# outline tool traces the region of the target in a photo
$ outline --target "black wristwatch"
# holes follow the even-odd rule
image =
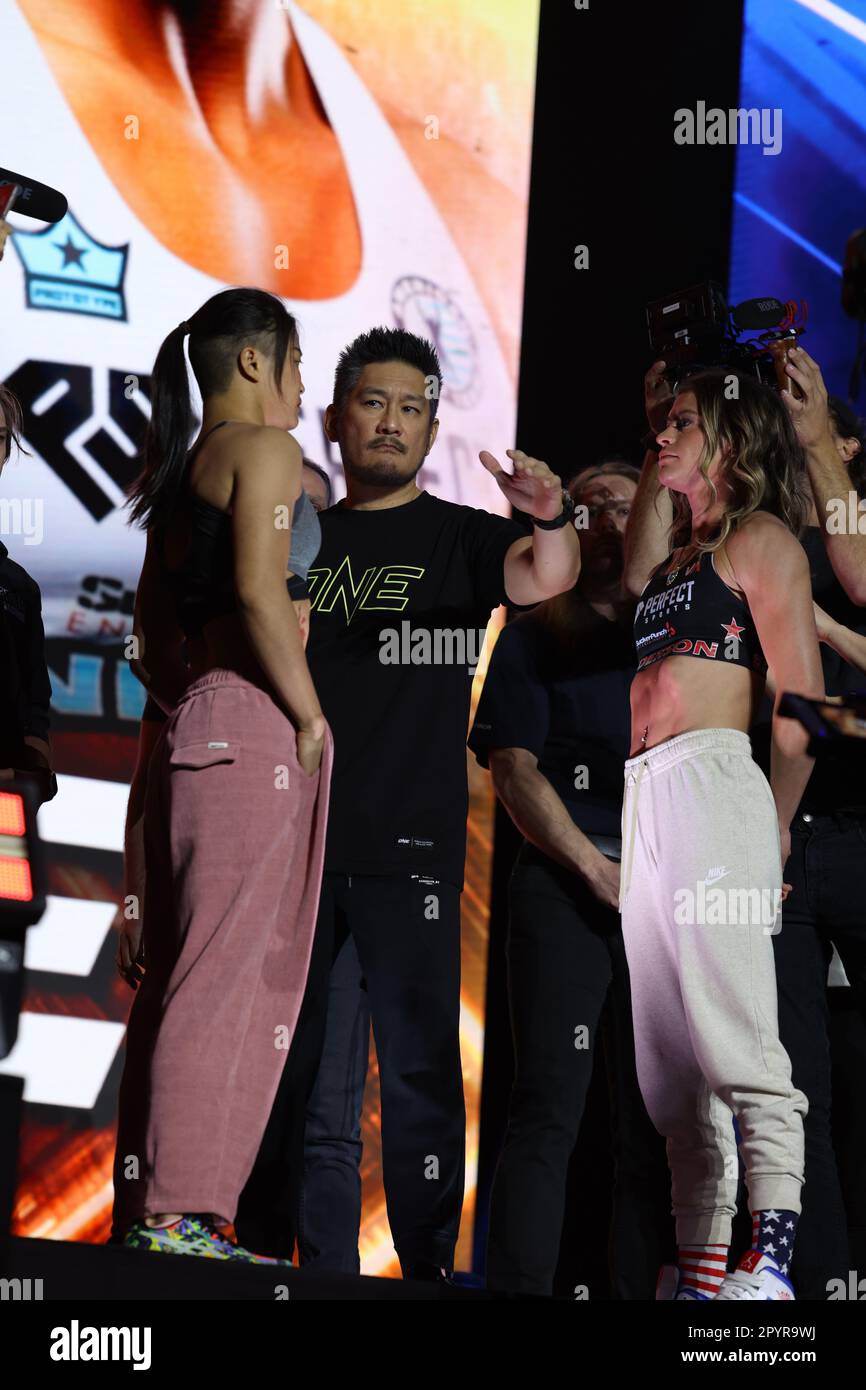
[[[562,512],[552,520],[542,520],[532,516],[533,527],[549,531],[559,529],[568,524],[571,520],[575,511],[574,500],[566,490],[562,488]]]

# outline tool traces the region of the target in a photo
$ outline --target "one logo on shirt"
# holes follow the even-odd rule
[[[323,568],[311,569],[308,579],[312,610],[322,613],[331,613],[342,604],[348,626],[359,611],[403,611],[410,600],[409,585],[421,579],[426,571],[421,567],[402,565],[369,566],[356,581],[353,572],[350,558],[348,554],[335,569]]]
[[[12,240],[24,267],[27,307],[45,309],[127,321],[127,314],[123,287],[130,245],[112,247],[99,242],[82,227],[69,209],[61,221],[35,233],[13,231]]]

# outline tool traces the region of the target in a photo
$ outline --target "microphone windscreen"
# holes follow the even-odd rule
[[[22,189],[10,211],[50,223],[56,223],[65,216],[68,206],[66,197],[59,191],[25,176],[0,167],[0,187],[4,184],[18,184]]]
[[[733,322],[738,330],[749,330],[768,329],[778,326],[786,316],[787,306],[776,298],[769,297],[765,298],[747,300],[736,306],[731,311]]]

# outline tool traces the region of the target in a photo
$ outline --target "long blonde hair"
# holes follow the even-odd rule
[[[719,492],[707,473],[718,447],[730,446],[724,477],[733,490],[716,535],[704,540],[692,538],[692,511],[686,494],[672,492],[673,518],[669,539],[673,553],[668,572],[692,561],[700,554],[715,552],[740,529],[748,517],[760,509],[778,517],[796,537],[802,534],[809,512],[809,494],[804,453],[781,396],[755,379],[726,369],[710,369],[681,381],[678,393],[692,392],[696,397],[705,446],[699,465],[714,504]]]

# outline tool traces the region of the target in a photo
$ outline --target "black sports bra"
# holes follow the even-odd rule
[[[234,582],[234,568],[231,514],[190,492],[186,497],[190,512],[190,539],[188,552],[182,565],[173,569],[166,564],[164,554],[164,534],[160,527],[156,532],[164,579],[173,596],[179,625],[187,637],[198,636],[207,622],[214,618],[237,610]],[[294,510],[292,529],[292,553],[297,532],[305,543],[311,541],[308,508],[318,529],[318,517],[303,491]],[[308,596],[305,575],[295,574],[286,580],[289,596],[297,600]],[[213,432],[228,422],[223,420],[204,434],[188,457],[187,469],[193,455]]]
[[[703,552],[686,568],[666,574],[664,570],[671,556],[659,567],[647,583],[636,608],[634,630],[638,671],[675,654],[722,661],[766,674],[767,664],[748,604],[731,590],[716,572],[713,553]]]

